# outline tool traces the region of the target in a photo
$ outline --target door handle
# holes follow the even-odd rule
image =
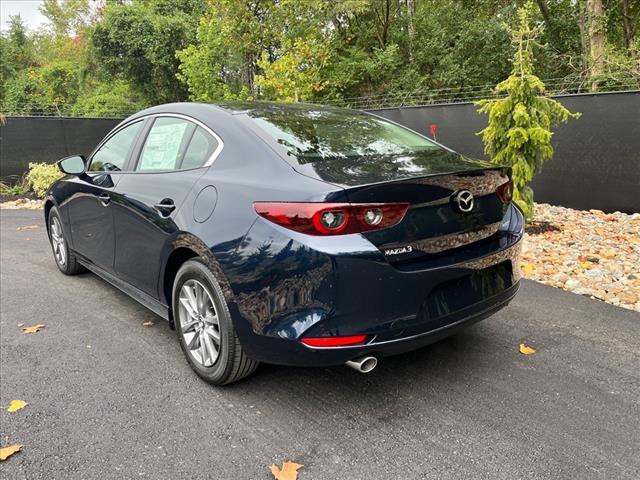
[[[98,198],[102,205],[106,207],[110,202],[111,200],[111,196],[105,193],[98,195]]]
[[[166,198],[155,204],[154,207],[160,214],[160,216],[164,218],[169,217],[176,208],[175,204],[173,200],[169,198]]]

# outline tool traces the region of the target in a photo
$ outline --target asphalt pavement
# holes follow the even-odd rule
[[[347,368],[291,368],[262,365],[254,375],[235,385],[219,388],[208,386],[192,373],[168,324],[91,273],[67,278],[56,269],[46,238],[41,211],[1,211],[0,220],[0,445],[23,443],[23,450],[0,464],[1,479],[81,479],[142,478],[163,479],[270,479],[269,465],[291,459],[303,465],[298,479],[533,479],[640,479],[640,314],[525,280],[519,294],[507,309],[453,337],[419,351],[382,360],[374,372],[365,376]],[[12,399],[26,400],[30,405],[12,415],[4,410]],[[47,327],[35,334],[22,334],[19,324],[43,324]],[[521,341],[538,349],[536,355],[524,356],[517,351]],[[156,322],[151,328],[142,325],[147,319]]]

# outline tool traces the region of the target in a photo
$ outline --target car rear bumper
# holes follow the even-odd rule
[[[434,342],[489,316],[508,304],[518,290],[520,277],[519,262],[523,232],[521,213],[514,209],[518,217],[512,226],[493,238],[473,246],[471,250],[450,256],[460,261],[449,264],[428,265],[422,264],[398,267],[364,254],[356,256],[331,256],[325,264],[322,255],[304,261],[304,268],[290,272],[283,258],[272,272],[268,284],[256,293],[240,297],[240,302],[231,306],[237,332],[247,354],[255,360],[293,366],[326,366],[337,365],[366,354],[384,356],[409,351]],[[300,340],[307,337],[346,336],[366,333],[367,339],[365,345],[323,348],[305,346]],[[276,273],[285,271],[281,279]]]
[[[364,345],[323,348],[314,348],[305,346],[301,342],[294,340],[281,339],[252,334],[252,338],[246,349],[248,354],[256,360],[268,363],[291,366],[334,366],[341,365],[351,360],[367,355],[382,357],[400,354],[421,348],[454,334],[492,315],[506,306],[515,296],[519,288],[519,281],[504,292],[480,305],[476,305],[452,315],[445,324],[437,328],[390,340],[373,341]]]

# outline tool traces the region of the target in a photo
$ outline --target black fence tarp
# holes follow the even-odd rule
[[[52,117],[8,117],[5,125],[0,127],[0,177],[19,176],[27,172],[29,162],[41,162],[52,163],[66,156],[74,154],[88,155],[108,132],[122,120],[114,119],[66,118]]]
[[[582,209],[600,209],[606,211],[640,212],[640,91],[614,93],[561,96],[557,98],[571,110],[581,112],[583,116],[557,128],[553,140],[556,149],[554,158],[548,162],[533,183],[536,201]],[[26,172],[29,162],[53,162],[72,153],[89,154],[96,145],[120,120],[112,119],[10,117],[0,129],[0,176],[20,175]],[[482,140],[475,134],[486,126],[487,118],[478,114],[473,103],[392,108],[371,111],[430,136],[434,130],[436,139],[441,143],[469,156],[484,158]]]

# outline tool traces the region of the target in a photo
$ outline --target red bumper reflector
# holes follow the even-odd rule
[[[364,344],[367,337],[366,335],[355,335],[351,336],[318,337],[306,338],[301,339],[301,342],[306,345],[312,347],[335,347],[355,345]]]

